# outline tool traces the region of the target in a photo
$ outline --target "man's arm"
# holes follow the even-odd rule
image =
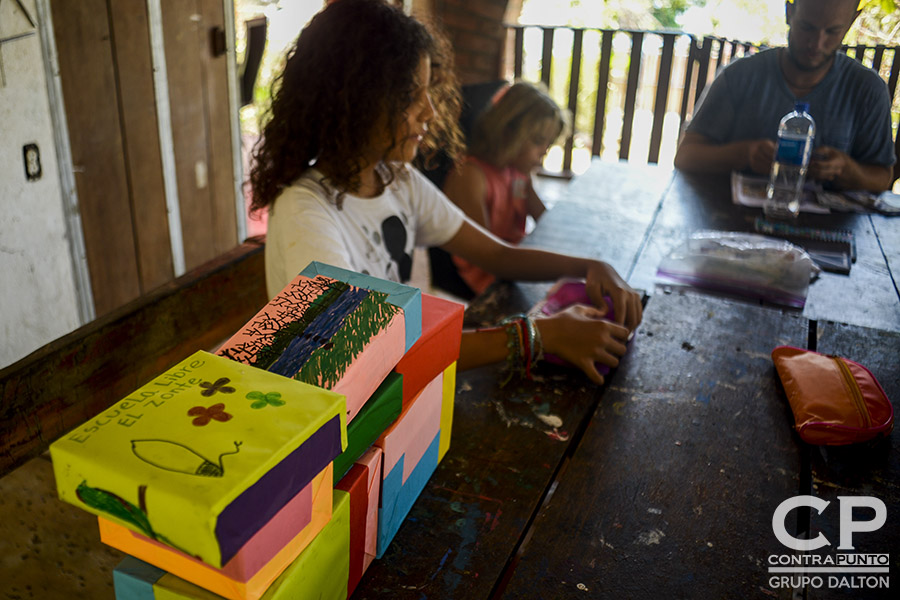
[[[893,182],[891,162],[895,159],[895,141],[892,136],[891,115],[891,101],[886,84],[877,73],[863,69],[856,86],[838,90],[838,94],[850,94],[853,113],[843,117],[854,124],[850,131],[851,139],[847,147],[836,148],[825,145],[815,150],[809,168],[809,178],[832,182],[836,188],[844,190],[863,190],[879,193],[890,188]]]
[[[691,132],[686,132],[680,142],[674,161],[675,167],[685,171],[701,173],[718,173],[749,169],[758,174],[768,175],[775,153],[775,142],[768,139],[746,140],[721,144],[714,143],[705,136]]]
[[[892,168],[887,166],[863,164],[854,160],[847,154],[831,147],[822,147],[817,149],[809,167],[809,177],[822,181],[832,181],[837,188],[844,190],[863,190],[879,193],[890,188],[892,181]]]

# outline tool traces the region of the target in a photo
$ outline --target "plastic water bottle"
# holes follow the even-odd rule
[[[813,145],[815,134],[815,122],[808,113],[809,103],[797,101],[793,111],[783,117],[779,126],[775,159],[773,163],[767,188],[767,198],[763,208],[767,217],[779,219],[796,218],[799,213],[799,206]]]

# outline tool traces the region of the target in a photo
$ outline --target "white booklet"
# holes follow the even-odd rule
[[[801,199],[800,212],[827,214],[833,211],[840,212],[876,212],[886,215],[900,215],[900,195],[887,191],[877,195],[870,192],[860,191],[839,192],[823,190],[820,184],[807,182]],[[731,172],[732,200],[734,204],[751,207],[761,208],[766,200],[767,177]]]

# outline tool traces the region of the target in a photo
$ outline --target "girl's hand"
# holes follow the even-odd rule
[[[605,295],[612,298],[615,324],[624,325],[630,333],[638,326],[642,318],[642,311],[641,296],[626,283],[611,266],[604,262],[598,261],[593,261],[588,270],[586,278],[586,291],[593,304],[605,314],[609,308],[604,298]]]
[[[578,367],[595,383],[602,384],[604,380],[595,367],[595,361],[611,367],[617,366],[620,358],[626,351],[626,340],[630,331],[623,326],[603,319],[603,312],[591,306],[577,304],[549,317],[536,319],[535,323],[540,332],[544,351],[555,355]]]

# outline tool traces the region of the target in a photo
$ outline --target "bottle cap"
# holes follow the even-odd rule
[[[794,107],[796,112],[809,112],[809,103],[805,101],[796,101]]]

